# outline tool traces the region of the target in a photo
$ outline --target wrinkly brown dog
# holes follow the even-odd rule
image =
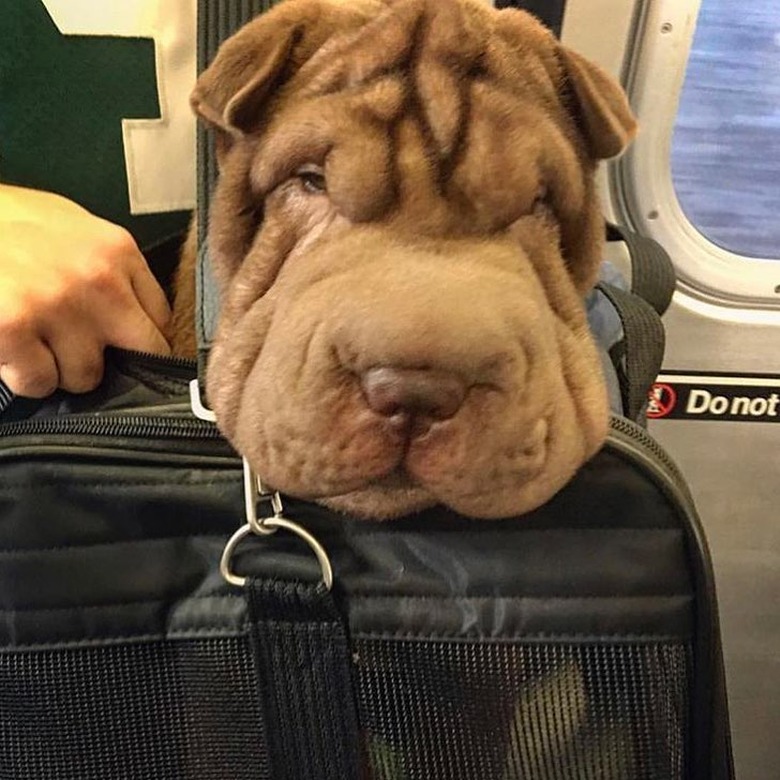
[[[609,413],[600,365],[588,331],[582,298],[594,282],[600,260],[603,224],[592,181],[596,160],[619,154],[636,130],[621,89],[605,73],[565,47],[529,15],[517,10],[497,11],[475,0],[286,0],[229,39],[195,86],[191,104],[216,131],[221,173],[210,220],[209,245],[223,291],[221,320],[209,367],[208,396],[223,432],[269,485],[295,496],[311,498],[356,515],[388,519],[440,502],[475,518],[521,514],[548,500],[603,443]],[[192,320],[191,258],[182,268],[176,316],[184,350]]]

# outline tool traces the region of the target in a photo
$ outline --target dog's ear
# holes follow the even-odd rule
[[[190,97],[191,106],[198,115],[216,129],[232,137],[239,136],[250,129],[253,114],[257,118],[263,102],[278,80],[295,43],[296,31],[291,29],[274,41],[268,40],[265,46],[255,46],[248,36],[240,34],[226,42],[213,62],[199,78]]]
[[[595,159],[606,159],[621,154],[637,133],[637,122],[630,108],[625,93],[615,80],[601,68],[570,49],[560,46],[559,53],[573,97],[576,101],[575,113],[591,154]]]
[[[328,0],[291,0],[275,7],[253,20],[222,44],[214,60],[200,76],[190,97],[191,106],[198,115],[219,131],[224,143],[254,130],[262,123],[264,106],[272,93],[288,81],[335,33],[353,29],[366,21],[365,0],[354,5]]]

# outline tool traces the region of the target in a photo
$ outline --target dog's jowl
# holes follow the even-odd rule
[[[621,89],[601,70],[566,48],[528,14],[517,10],[497,11],[476,0],[286,0],[229,38],[195,87],[191,104],[216,133],[220,173],[209,226],[209,246],[222,288],[222,315],[208,371],[208,394],[223,432],[269,485],[296,496],[312,498],[349,513],[372,518],[393,517],[439,502],[472,517],[499,517],[523,513],[548,500],[603,443],[609,414],[600,363],[588,330],[582,300],[597,276],[604,227],[592,180],[596,161],[620,153],[636,130]],[[192,295],[183,288],[177,318]],[[194,275],[185,265],[182,285]]]

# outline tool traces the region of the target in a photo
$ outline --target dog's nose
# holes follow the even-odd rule
[[[414,419],[434,421],[448,419],[454,416],[463,404],[467,391],[464,381],[455,374],[431,369],[415,369],[391,367],[376,367],[366,371],[361,380],[363,393],[370,408],[379,414],[403,424],[408,424]]]

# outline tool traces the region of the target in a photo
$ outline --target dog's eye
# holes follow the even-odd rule
[[[304,189],[308,192],[315,194],[320,194],[327,191],[327,185],[325,175],[323,169],[318,166],[313,165],[309,166],[305,166],[296,172],[296,176],[300,181]]]

